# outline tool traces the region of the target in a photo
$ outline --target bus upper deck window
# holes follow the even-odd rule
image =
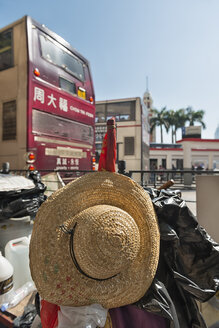
[[[42,57],[48,61],[60,67],[68,73],[72,74],[73,75],[77,78],[82,81],[85,81],[84,64],[83,62],[67,49],[63,46],[57,42],[54,41],[45,35],[40,34],[39,38],[40,40],[41,49]]]

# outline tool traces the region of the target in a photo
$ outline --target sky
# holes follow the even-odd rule
[[[27,14],[64,38],[85,57],[89,60],[95,89],[96,100],[106,100],[130,97],[142,97],[146,89],[146,81],[148,76],[148,87],[153,99],[153,107],[159,110],[164,107],[175,110],[190,106],[195,110],[203,109],[205,114],[203,119],[207,127],[202,133],[202,138],[212,139],[219,122],[219,0],[82,0],[0,0],[0,29]],[[170,142],[172,137],[165,135],[164,142]],[[159,132],[157,136],[159,142]],[[182,136],[178,135],[178,140]]]

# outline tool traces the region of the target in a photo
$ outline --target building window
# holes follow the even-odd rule
[[[12,30],[8,30],[1,33],[0,34],[0,71],[7,69],[13,66],[13,53],[12,42],[13,44],[12,35]]]
[[[134,155],[134,137],[125,137],[124,140],[124,155]]]
[[[107,131],[107,127],[105,123],[104,125],[96,125],[95,128],[95,140],[96,142],[100,142],[102,143],[104,137]]]
[[[3,130],[2,139],[3,141],[10,140],[16,140],[16,101],[12,101],[4,103],[3,104],[3,113],[2,124]]]
[[[102,123],[106,121],[106,113],[105,115],[106,108],[105,104],[96,104],[96,108],[95,121],[97,123]]]
[[[117,122],[128,121],[135,121],[135,108],[136,102],[134,101],[126,101],[128,102],[123,102],[107,103],[107,120],[111,118],[111,117],[115,117],[115,118]]]
[[[135,113],[136,101],[128,101],[122,102],[110,102],[102,104],[96,104],[96,111],[95,122],[98,123],[102,123],[113,117],[115,117],[115,118],[117,122],[130,121],[135,121]]]

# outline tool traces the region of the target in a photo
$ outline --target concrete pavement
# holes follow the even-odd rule
[[[182,194],[181,198],[185,201],[186,201],[186,203],[189,208],[195,216],[197,215],[196,200],[196,190],[181,190]]]

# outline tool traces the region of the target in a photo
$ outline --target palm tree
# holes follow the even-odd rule
[[[185,109],[180,109],[175,111],[174,129],[174,138],[176,143],[176,133],[178,129],[180,129],[185,126],[186,120],[187,122],[187,117],[185,111]]]
[[[189,106],[189,107],[186,108],[186,117],[187,117],[186,121],[188,121],[190,126],[194,126],[194,123],[197,122],[201,124],[204,130],[206,127],[206,126],[204,122],[203,121],[203,115],[204,117],[205,111],[203,110],[198,110],[196,111],[192,109],[193,108]]]
[[[185,127],[186,118],[185,111],[184,109],[180,109],[175,111],[173,110],[171,110],[167,111],[166,115],[169,126],[170,129],[171,127],[171,133],[172,143],[175,143],[176,141],[176,133],[178,129],[183,127],[184,125]]]
[[[167,117],[167,112],[166,107],[163,107],[160,111],[156,109],[153,109],[152,112],[154,116],[150,119],[150,132],[152,133],[153,130],[158,126],[160,127],[161,143],[163,143],[163,125],[165,129],[168,133],[169,127],[169,125]]]
[[[170,110],[166,112],[166,118],[168,122],[169,126],[171,129],[171,133],[172,143],[174,143],[175,128],[176,124],[176,117],[175,113],[177,113],[173,110]]]

